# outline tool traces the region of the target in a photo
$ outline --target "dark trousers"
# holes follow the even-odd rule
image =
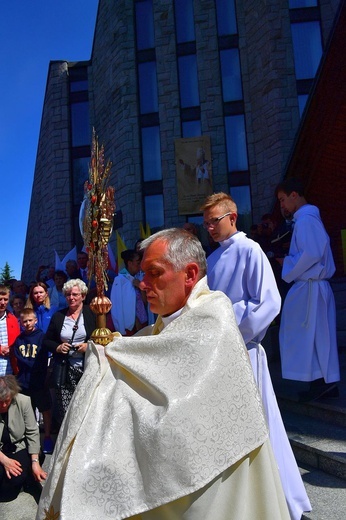
[[[7,477],[4,466],[0,463],[0,491],[2,495],[7,494],[11,495],[14,493],[18,494],[25,481],[27,480],[28,476],[32,474],[31,461],[31,457],[26,449],[24,449],[15,453],[7,454],[5,455],[10,458],[18,461],[21,465],[23,472],[18,476],[12,476],[10,480]]]

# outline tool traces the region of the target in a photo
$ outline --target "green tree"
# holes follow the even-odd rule
[[[13,272],[8,263],[9,262],[6,262],[4,267],[0,270],[0,283],[3,285],[7,285],[9,284],[9,280],[12,278],[12,274]]]

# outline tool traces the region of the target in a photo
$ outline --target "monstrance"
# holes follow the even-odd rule
[[[114,187],[108,185],[112,163],[108,160],[105,165],[104,152],[104,146],[99,147],[98,139],[93,128],[92,138],[91,159],[89,170],[89,180],[85,182],[84,190],[85,194],[82,211],[82,229],[85,248],[88,255],[88,270],[89,286],[93,278],[96,286],[96,295],[90,303],[90,307],[96,315],[97,328],[93,331],[91,338],[94,342],[106,346],[113,338],[113,334],[106,326],[106,315],[110,311],[112,304],[109,298],[105,296],[105,292],[108,288],[108,278],[107,274],[108,264],[108,244],[113,228],[113,219],[115,211],[114,192]]]

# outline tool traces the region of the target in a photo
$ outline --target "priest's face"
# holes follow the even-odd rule
[[[145,250],[141,265],[141,269],[145,273],[143,279],[140,284],[140,289],[146,292],[146,297],[152,312],[163,316],[167,316],[172,314],[184,306],[191,290],[187,283],[188,273],[187,275],[188,268],[181,271],[174,271],[173,266],[164,259],[164,255],[166,251],[167,247],[166,243],[159,239],[155,241]]]

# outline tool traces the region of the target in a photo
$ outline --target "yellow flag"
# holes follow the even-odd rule
[[[146,238],[146,234],[142,223],[139,224],[140,230],[140,237],[141,239],[145,239]]]
[[[146,238],[150,237],[151,235],[151,230],[149,225],[147,222],[146,227]]]
[[[117,264],[118,272],[125,267],[125,265],[123,260],[121,257],[121,253],[126,250],[127,250],[127,248],[123,240],[117,230],[116,232],[117,246]]]

